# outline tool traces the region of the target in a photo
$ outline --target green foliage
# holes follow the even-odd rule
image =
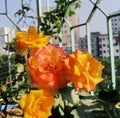
[[[107,74],[109,80],[109,76],[111,76],[111,63],[110,58],[100,58],[97,60],[101,61],[101,62],[104,66],[103,72],[103,76],[104,78]],[[115,66],[116,76],[120,76],[120,59],[116,58],[115,59]]]
[[[6,81],[5,80],[9,75],[9,70],[8,63],[9,65],[8,59],[8,55],[0,55],[0,83],[2,83],[2,81]]]
[[[29,4],[24,4],[24,0],[22,0],[21,9],[20,9],[13,15],[17,16],[16,15],[23,17],[27,17],[27,12],[31,10],[30,5],[30,1]]]
[[[15,42],[13,41],[9,42],[7,42],[6,45],[7,46],[3,49],[8,50],[11,52],[15,52],[14,45],[15,47]]]
[[[120,101],[120,94],[119,90],[115,90],[108,88],[100,90],[99,95],[99,97],[100,99],[105,101],[111,103],[111,102],[116,103]]]
[[[110,73],[111,73],[110,59],[111,58],[99,58],[99,59],[104,66],[103,73],[102,71],[103,77],[106,77],[106,75],[109,80],[111,77]]]
[[[57,118],[55,117],[60,118],[75,118],[73,117],[79,118],[78,114],[76,114],[72,111],[75,110],[76,110],[77,113],[77,109],[80,107],[80,103],[79,94],[74,91],[76,90],[74,90],[72,85],[68,85],[67,87],[59,89],[59,91],[55,97],[56,98],[56,102],[53,108],[52,109],[52,115],[48,118]]]
[[[67,101],[69,103],[73,105],[79,105],[80,103],[79,94],[76,92],[75,91],[73,86],[69,86],[59,89],[59,93],[60,93],[63,101]]]
[[[119,76],[120,76],[120,59],[116,58],[118,59],[115,59],[115,65],[116,75]]]
[[[68,17],[70,17],[75,14],[75,10],[79,7],[80,7],[81,1],[79,0],[70,0],[72,1],[64,0],[57,0],[55,1],[57,5],[56,9],[53,10],[49,12],[45,12],[43,17],[40,18],[39,23],[39,30],[43,31],[45,33],[43,34],[49,35],[53,37],[55,38],[53,39],[59,39],[60,42],[61,40],[59,36],[59,34],[61,31],[62,27],[65,22],[65,19]]]
[[[112,82],[111,84],[111,63],[110,58],[99,58],[98,60],[104,65],[104,69],[103,70],[102,75],[104,79],[104,81],[99,84],[100,89],[101,88],[105,88],[109,86],[111,86]],[[115,59],[115,67],[116,81],[117,87],[116,85],[117,89],[120,89],[119,85],[120,83],[120,59],[116,58]]]
[[[120,80],[120,72],[119,74],[120,68],[120,59],[116,58],[115,59],[115,63],[116,79],[116,90],[113,90],[111,86],[112,86],[111,77],[111,65],[110,58],[101,58],[103,59],[99,59],[102,63],[104,66],[103,73],[104,81],[99,84],[98,89],[99,87],[98,94],[98,100],[95,102],[97,102],[104,108],[102,109],[98,111],[99,110],[95,110],[93,111],[94,117],[95,118],[119,118],[120,114],[120,106],[118,109],[116,106],[117,102],[118,104],[120,100],[120,86],[119,88]]]
[[[12,55],[0,55],[0,98],[1,102],[0,100],[0,105],[3,104],[5,105],[5,107],[3,111],[5,116],[7,115],[7,105],[10,104],[14,104],[18,103],[15,101],[23,94],[27,92],[29,92],[29,90],[30,90],[32,86],[31,85],[28,81],[28,80],[25,69],[25,58],[14,54],[10,54]]]
[[[103,111],[102,109],[98,111],[98,110],[93,111],[94,117],[95,118],[103,118],[101,117],[108,118],[119,118],[120,114],[120,106],[118,109],[116,106],[117,102],[118,104],[120,100],[120,91],[118,90],[114,90],[110,88],[105,88],[107,89],[103,89],[99,91],[98,96],[97,102],[103,107]]]

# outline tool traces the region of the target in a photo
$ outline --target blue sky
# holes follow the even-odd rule
[[[106,33],[106,17],[98,10],[97,10],[94,15],[92,20],[90,24],[91,24],[91,31],[100,31],[102,33]],[[82,4],[81,7],[78,11],[78,13],[77,11],[80,21],[80,23],[85,23],[93,7],[93,6],[89,0],[82,0]],[[101,0],[100,7],[101,8],[107,13],[109,13],[107,14],[115,12],[119,10],[120,10],[120,0]],[[14,17],[14,13],[19,9],[20,9],[21,5],[21,0],[7,0],[8,2],[8,14],[12,20],[16,23],[18,21],[19,17]],[[5,26],[9,27],[13,26],[9,21],[4,15],[0,15],[0,27],[4,27]],[[36,14],[36,0],[31,0],[31,6],[33,10],[29,15],[31,15],[35,16]],[[0,8],[0,13],[4,13],[5,11],[5,6],[4,1],[6,0],[0,0],[1,7]],[[81,36],[84,36],[85,34],[85,28],[83,27],[80,28]],[[54,0],[48,0],[50,1],[50,5],[52,6],[56,5],[54,3]],[[40,0],[42,1],[42,5],[45,6],[46,4],[46,0]],[[26,4],[29,0],[24,0]],[[97,0],[93,0],[94,2]],[[22,22],[21,24],[23,24]],[[31,23],[32,25],[32,22]]]

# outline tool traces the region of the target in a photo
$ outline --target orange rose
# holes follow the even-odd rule
[[[70,80],[74,83],[76,90],[80,90],[78,89],[83,88],[88,92],[92,90],[95,90],[96,84],[97,84],[103,80],[101,77],[102,73],[103,66],[102,66],[100,62],[99,62],[92,56],[87,52],[83,52],[79,50],[75,50],[77,51],[75,52],[74,53],[70,55],[70,64],[72,76],[72,80]]]
[[[50,39],[50,36],[46,36],[41,33],[40,31],[38,34],[34,26],[30,26],[27,33],[25,32],[16,32],[16,38],[14,40],[16,44],[15,48],[20,55],[25,55],[27,53],[27,49],[30,48],[40,48],[44,46],[46,43],[47,45]]]
[[[27,71],[30,79],[33,84],[39,88],[50,90],[50,91],[55,92],[60,88],[66,86],[67,84],[70,80],[69,67],[68,63],[69,59],[67,54],[64,53],[62,48],[55,46],[51,45],[47,45],[49,46],[46,46],[41,49],[37,49],[31,50],[31,56],[28,58],[27,63]]]
[[[27,94],[23,95],[19,101],[18,102],[22,109],[24,113],[24,118],[48,118],[49,115],[50,117],[51,113],[51,109],[53,106],[55,102],[54,97],[46,91],[42,90],[31,90],[29,94]]]

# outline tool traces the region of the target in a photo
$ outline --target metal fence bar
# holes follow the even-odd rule
[[[11,65],[12,67],[11,62],[11,58],[10,45],[8,45],[7,47],[8,53],[7,51],[8,56],[7,54],[8,58],[8,70],[9,78],[8,76],[10,82],[12,79],[12,74],[11,73],[12,69]],[[7,43],[9,43],[10,42],[8,34],[6,34],[4,35],[3,36],[7,38]],[[11,86],[12,86],[11,82],[10,85]],[[2,36],[2,35],[1,35],[1,36]]]
[[[86,29],[87,37],[87,42],[88,50],[90,54],[92,53],[91,48],[91,42],[90,29],[90,25],[89,21],[86,25]]]
[[[5,13],[7,14],[8,11],[7,6],[7,0],[5,0]]]
[[[114,53],[113,42],[113,38],[112,29],[111,18],[109,18],[108,14],[103,11],[99,6],[99,4],[101,0],[99,0],[95,3],[98,3],[96,4],[92,1],[94,0],[90,0],[91,2],[94,6],[94,7],[98,8],[99,11],[103,13],[101,14],[104,14],[107,19],[107,20],[108,34],[110,46],[110,53],[111,67],[111,75],[112,79],[111,77],[112,81],[111,79],[112,83],[112,86],[114,90],[116,88],[116,84],[115,73],[115,64],[114,59],[114,55],[113,51]]]
[[[6,15],[10,22],[19,30],[20,30],[20,29],[16,23],[14,23],[14,21],[7,15]]]
[[[62,32],[61,33],[60,31],[59,36],[62,40]],[[59,46],[62,47],[63,46],[61,41],[60,43],[59,41]]]
[[[47,4],[46,5],[48,13],[50,10],[50,2],[51,1],[47,0],[46,1]]]
[[[8,76],[10,82],[12,80],[12,76],[11,71],[12,70],[11,63],[11,56],[10,49],[10,45],[8,45],[7,49],[8,47],[7,51],[8,49],[8,68],[9,78]],[[5,13],[2,15],[6,15],[9,20],[10,20],[13,25],[17,27],[17,26],[8,15],[7,2],[7,0],[5,0]],[[7,37],[7,43],[11,42],[9,41],[9,37],[8,34],[3,35]],[[12,84],[9,85],[12,86]]]
[[[76,51],[75,50],[75,40],[74,33],[74,29],[69,21],[65,18],[64,19],[66,23],[67,23],[70,28],[70,35],[71,33],[70,37],[71,35],[71,40],[72,52]]]
[[[36,4],[37,12],[38,24],[38,26],[40,22],[40,18],[42,15],[42,4],[41,0],[36,0]],[[38,30],[39,32],[39,29]]]
[[[114,90],[116,87],[116,82],[115,79],[116,81],[115,76],[115,68],[114,55],[113,41],[112,27],[110,26],[112,26],[111,23],[111,18],[107,18],[108,31],[108,35],[110,44],[110,52],[111,66],[111,70],[112,82],[112,86]]]
[[[75,40],[74,33],[74,29],[71,29],[71,40],[72,48],[72,52],[76,51],[75,50]]]
[[[93,5],[97,7],[98,10],[102,12],[102,14],[104,14],[107,18],[108,14],[103,11],[100,7],[99,5],[101,1],[102,0],[98,0],[95,4],[93,0],[89,0]]]
[[[97,0],[95,4],[94,2],[94,6],[86,22],[86,27],[87,39],[88,49],[89,53],[92,53],[91,46],[91,38],[90,27],[90,23],[93,17],[95,12],[96,12],[97,8],[96,4],[97,5],[101,3],[99,2],[102,0]],[[93,0],[91,0],[91,1],[92,1]]]

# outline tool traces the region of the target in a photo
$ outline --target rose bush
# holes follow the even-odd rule
[[[94,91],[97,84],[103,80],[102,77],[102,71],[103,67],[101,63],[97,61],[94,57],[87,52],[83,52],[78,49],[74,52],[72,54],[68,54],[64,52],[63,48],[50,44],[48,44],[49,40],[49,36],[42,35],[41,33],[37,33],[34,27],[31,26],[28,30],[28,33],[20,32],[16,33],[17,37],[15,40],[16,45],[15,47],[19,53],[19,54],[24,55],[28,53],[26,52],[29,52],[29,56],[26,61],[26,70],[29,78],[33,86],[37,87],[40,90],[33,90],[28,94],[23,95],[21,99],[20,98],[19,103],[24,112],[24,118],[46,118],[51,115],[51,109],[54,105],[55,99],[54,101],[54,97],[58,95],[59,98],[59,96],[58,92],[61,92],[57,89],[63,88],[64,90],[68,83],[73,83],[77,91],[80,89],[85,89],[86,91],[87,92]],[[61,103],[57,103],[59,107],[59,105]],[[66,97],[61,96],[64,98]],[[66,106],[63,109],[64,112],[64,109]],[[72,93],[67,93],[70,94]],[[67,100],[70,101],[72,100]]]

